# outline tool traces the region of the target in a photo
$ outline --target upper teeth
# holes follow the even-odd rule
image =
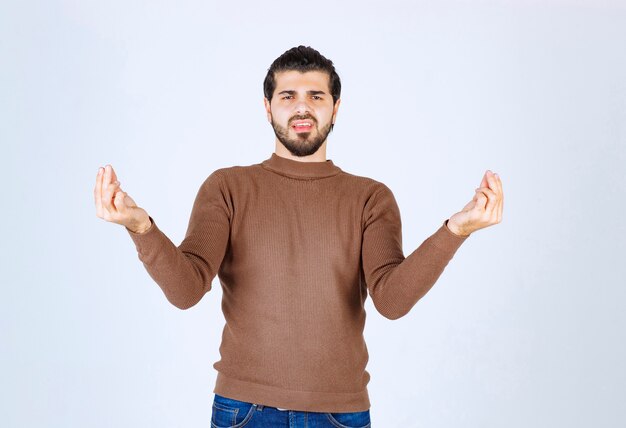
[[[310,126],[310,124],[308,123],[299,123],[301,124],[296,124],[296,126]]]

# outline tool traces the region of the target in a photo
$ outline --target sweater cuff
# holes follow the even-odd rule
[[[151,224],[149,228],[145,232],[141,233],[137,233],[132,231],[126,227],[125,228],[128,233],[138,248],[146,246],[158,239],[157,235],[159,230],[153,218],[150,215],[149,217]]]
[[[455,234],[448,228],[447,223],[449,219],[446,219],[437,231],[430,237],[433,244],[444,251],[448,251],[454,253],[465,241],[470,235],[463,236]]]

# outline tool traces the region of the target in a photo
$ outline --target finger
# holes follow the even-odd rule
[[[498,189],[501,193],[502,191],[502,182],[500,177],[497,172],[496,174],[495,172],[494,177]]]
[[[482,178],[480,185],[479,183],[479,188],[482,187],[487,187],[488,184],[487,179],[487,171],[486,171]]]
[[[494,211],[497,222],[500,222],[502,214],[503,198],[502,182],[498,174],[494,172],[493,176],[493,186],[492,188],[496,194],[497,200],[496,207],[495,205]]]
[[[112,203],[113,198],[117,184],[116,182],[109,184],[106,189],[103,190],[102,198],[102,202],[103,206],[108,213],[115,213],[116,210]]]
[[[113,165],[107,164],[105,168],[105,175],[104,179],[103,188],[105,189],[113,183],[118,180],[117,176],[112,166]]]
[[[503,208],[504,196],[502,180],[501,179],[499,175],[498,178],[498,179],[500,187],[500,195],[501,205],[501,209]]]
[[[102,183],[104,168],[100,167],[99,166],[96,178],[96,184],[94,190],[94,197],[96,210],[96,214],[98,217],[102,217],[102,209],[103,211],[102,202]]]
[[[475,199],[475,204],[474,209],[478,209],[481,211],[485,211],[485,207],[487,202],[487,197],[481,190],[477,189],[474,191],[476,192]],[[479,188],[482,189],[484,188]]]
[[[499,199],[501,199],[502,191],[502,183],[500,178],[498,174],[494,172],[493,177],[494,186],[493,190],[497,193]]]
[[[102,200],[103,206],[108,212],[110,214],[116,213],[117,211],[116,207],[113,204],[113,199],[116,190],[120,183],[116,181],[116,182],[110,184],[103,192],[103,196]]]
[[[113,182],[118,180],[117,174],[116,174],[114,169],[113,169],[112,165],[110,165],[111,171],[111,181]]]
[[[105,167],[103,180],[102,187],[103,192],[107,190],[108,186],[112,183],[111,176],[111,167],[108,163]]]
[[[480,191],[486,195],[487,199],[487,203],[485,207],[485,211],[487,211],[491,216],[493,213],[493,211],[497,203],[497,197],[494,191],[486,187],[482,187],[476,190]]]
[[[486,178],[487,178],[488,187],[496,193],[499,191],[498,186],[497,180],[493,172],[489,171],[489,173]]]
[[[502,194],[500,198],[500,221],[502,221],[502,214],[504,211],[504,192],[502,192]]]
[[[494,195],[493,207],[492,210],[493,210],[492,215],[494,215],[496,221],[498,219],[500,208],[501,194],[501,190],[497,175],[490,171],[490,175],[488,176],[489,188],[493,191]]]
[[[496,209],[496,220],[499,224],[502,218],[503,204],[504,195],[503,194],[502,182],[500,176],[496,173],[494,177],[496,181],[498,188],[497,197],[498,195],[498,201],[495,211]]]
[[[125,197],[126,193],[119,188],[118,188],[115,194],[113,199],[116,209],[120,214],[124,214],[126,211],[126,206],[124,202]]]

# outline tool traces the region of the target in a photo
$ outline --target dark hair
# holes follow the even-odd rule
[[[317,51],[309,46],[300,46],[289,49],[276,59],[271,65],[264,80],[263,88],[265,96],[270,102],[276,86],[275,73],[285,71],[291,71],[293,70],[301,72],[314,71],[321,71],[329,73],[329,87],[333,100],[333,106],[340,97],[341,89],[341,83],[332,61],[326,58]]]

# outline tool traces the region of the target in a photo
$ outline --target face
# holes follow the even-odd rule
[[[327,72],[313,71],[302,73],[295,71],[286,71],[275,74],[276,85],[271,102],[264,98],[267,115],[277,138],[294,156],[307,156],[316,152],[325,142],[336,117],[340,99],[333,106],[333,100],[329,86],[329,76]]]

